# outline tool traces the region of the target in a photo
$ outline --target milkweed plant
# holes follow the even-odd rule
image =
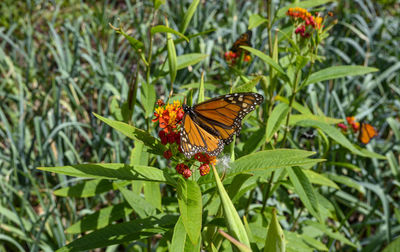
[[[357,249],[361,245],[341,229],[346,218],[338,206],[330,203],[330,194],[343,189],[346,184],[344,177],[327,172],[335,168],[335,153],[349,153],[366,158],[385,158],[366,148],[349,135],[348,127],[356,127],[352,121],[329,117],[318,110],[312,111],[298,96],[313,84],[350,76],[361,75],[377,71],[377,69],[363,66],[334,66],[319,70],[318,63],[324,61],[321,51],[332,27],[337,23],[334,13],[309,3],[286,6],[272,13],[271,1],[266,1],[266,15],[250,14],[247,29],[253,31],[252,44],[242,45],[240,54],[230,51],[218,52],[226,62],[214,62],[222,75],[218,75],[219,88],[210,89],[211,75],[202,73],[184,92],[178,78],[187,69],[191,70],[213,55],[205,55],[195,51],[179,55],[180,49],[193,42],[199,37],[205,39],[213,30],[192,33],[187,30],[200,2],[193,0],[180,23],[169,22],[168,17],[147,27],[149,38],[142,39],[124,31],[123,24],[110,24],[110,28],[129,42],[137,57],[127,100],[121,102],[113,119],[96,114],[99,127],[103,123],[132,140],[131,159],[123,163],[76,164],[58,167],[40,167],[41,170],[85,178],[77,184],[57,190],[55,194],[60,197],[82,197],[92,196],[112,190],[122,195],[122,201],[87,214],[66,230],[76,238],[67,242],[59,251],[78,251],[105,247],[118,244],[150,250],[171,251],[222,251],[226,250],[255,251],[327,251],[333,247],[338,250]],[[219,95],[242,92],[255,92],[264,95],[264,102],[243,119],[242,132],[217,157],[199,152],[189,159],[183,155],[180,143],[181,122],[184,115],[182,104],[192,105]],[[163,1],[155,0],[152,10],[154,16],[163,8]],[[138,114],[146,120],[143,128],[136,127],[134,119]],[[298,136],[310,128],[315,134],[310,140]],[[263,45],[256,34],[267,34],[267,43]],[[158,87],[159,80],[165,80],[170,84],[164,89]],[[157,49],[154,42],[156,38],[165,41]]]

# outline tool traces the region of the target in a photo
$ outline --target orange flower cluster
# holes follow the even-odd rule
[[[353,132],[357,132],[360,128],[360,123],[355,121],[355,117],[353,116],[351,117],[346,117],[346,120],[349,125],[351,125],[351,126],[353,130]]]
[[[310,36],[313,29],[314,30],[319,30],[322,26],[323,18],[319,16],[318,12],[315,17],[309,12],[306,9],[297,7],[295,8],[291,8],[287,11],[286,15],[292,17],[295,21],[301,20],[300,25],[296,28],[295,32],[296,34],[300,34],[301,37],[305,38]],[[311,31],[306,27],[311,27]],[[308,32],[306,31],[309,30]]]
[[[178,124],[180,124],[184,114],[183,108],[181,106],[180,101],[174,101],[173,104],[163,105],[164,103],[160,100],[156,103],[161,105],[163,106],[158,106],[155,110],[154,114],[155,118],[151,121],[155,122],[159,121],[160,128],[166,133],[170,133],[174,131],[177,127]]]
[[[241,57],[241,54],[239,53],[237,53],[230,51],[226,52],[225,52],[224,56],[226,61],[231,64],[233,65],[236,64],[236,60]],[[251,56],[247,54],[247,55],[245,54],[243,61],[246,62],[250,62],[251,60]]]
[[[168,160],[172,159],[179,162],[174,169],[186,179],[192,176],[192,172],[189,167],[197,160],[202,163],[199,168],[200,175],[203,176],[209,173],[210,169],[209,164],[216,165],[216,157],[200,153],[195,154],[194,159],[187,160],[182,153],[182,150],[180,146],[180,134],[179,130],[184,114],[180,101],[174,101],[174,103],[165,105],[165,104],[162,100],[158,100],[156,110],[155,108],[153,123],[158,121],[161,129],[158,134],[162,144],[167,146],[169,148],[163,153],[163,157]],[[181,161],[189,162],[189,166]]]

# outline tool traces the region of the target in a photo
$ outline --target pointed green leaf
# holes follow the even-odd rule
[[[157,235],[164,234],[170,226],[175,224],[177,220],[176,216],[162,214],[160,215],[153,216],[147,219],[137,219],[132,221],[110,225],[85,235],[80,238],[74,240],[67,245],[57,250],[57,252],[91,250],[97,248],[103,248],[112,245],[135,241],[133,240],[143,239]]]
[[[201,0],[193,0],[188,9],[185,13],[182,24],[180,31],[183,33],[185,33],[188,26],[193,16],[200,1]]]
[[[90,197],[109,191],[114,188],[113,187],[113,183],[111,181],[105,180],[92,180],[88,181],[84,181],[73,186],[69,187],[62,188],[55,191],[54,192],[55,195],[63,197],[82,197],[82,198],[86,197]]]
[[[313,165],[319,162],[324,161],[323,159],[313,159],[307,158],[316,153],[307,151],[294,149],[278,149],[274,150],[268,150],[250,154],[242,157],[236,160],[228,171],[227,177],[233,176],[239,173],[250,173],[258,171],[263,171],[269,169],[273,169],[307,165]]]
[[[232,91],[232,93],[247,92],[252,92],[254,88],[259,82],[262,77],[260,74],[259,76],[257,76],[251,80],[239,86],[235,86]]]
[[[178,200],[179,208],[184,226],[187,233],[190,239],[193,244],[198,244],[200,235],[202,220],[202,198],[200,188],[196,182],[191,180],[187,180],[179,179],[177,184]]]
[[[371,67],[359,66],[347,65],[349,66],[335,66],[326,68],[318,71],[311,74],[304,86],[306,86],[310,84],[322,81],[340,78],[349,76],[364,75],[368,73],[379,71],[379,69]]]
[[[267,236],[265,242],[264,248],[264,252],[284,252],[286,251],[285,238],[284,234],[277,218],[276,211],[276,209],[273,209],[272,214],[272,218],[269,225],[268,230]]]
[[[208,55],[207,54],[193,53],[189,53],[191,54],[186,54],[178,56],[177,59],[177,70],[180,70],[186,68],[186,67],[194,65],[200,62],[204,59],[208,57]],[[167,73],[169,70],[169,64],[168,61],[164,68],[164,69]]]
[[[312,186],[306,175],[304,173],[301,168],[297,167],[288,167],[286,170],[288,171],[289,177],[294,187],[295,192],[297,193],[304,205],[314,217],[316,217],[320,222],[322,221],[319,212],[318,206],[318,202]]]
[[[127,189],[123,186],[119,186],[119,189],[124,197],[126,202],[130,205],[137,215],[141,218],[145,218],[154,215],[156,212],[156,208],[149,203],[139,195],[130,190]]]
[[[185,244],[187,235],[182,219],[180,216],[176,224],[175,225],[172,239],[171,243],[171,247],[168,249],[171,251],[184,251]]]
[[[282,75],[286,77],[286,74],[282,67],[277,64],[271,57],[258,50],[251,47],[246,46],[242,46],[240,47],[248,51],[258,57],[262,60],[267,64],[271,66],[272,68],[276,70]]]
[[[218,193],[221,200],[224,213],[224,218],[227,224],[229,233],[232,236],[245,246],[250,249],[250,243],[244,226],[236,210],[225,189],[214,166],[212,166],[213,171],[216,184],[217,184]]]
[[[134,211],[127,203],[121,203],[119,204],[110,206],[102,209],[92,214],[86,215],[80,220],[69,227],[66,232],[70,234],[76,234],[83,233],[87,231],[96,230],[105,227],[113,222],[122,218],[128,215]]]
[[[171,33],[176,35],[184,39],[188,42],[189,42],[189,39],[183,34],[173,29],[163,25],[158,25],[151,28],[151,34],[160,33],[160,32],[167,33]]]
[[[161,144],[161,141],[155,138],[145,131],[122,122],[120,122],[113,120],[105,118],[95,113],[93,113],[96,117],[110,126],[126,136],[132,139],[140,141],[144,143],[148,148],[148,152],[159,155],[162,155],[166,149],[164,145]]]
[[[264,23],[267,23],[268,21],[267,19],[258,14],[252,14],[249,19],[248,30],[250,30],[257,27],[258,26]]]
[[[288,105],[284,103],[280,103],[275,107],[271,113],[270,117],[268,118],[266,132],[266,142],[270,142],[274,134],[279,130],[286,118],[289,111],[289,109]]]
[[[55,167],[38,167],[37,169],[71,176],[93,178],[105,178],[109,179],[132,180],[139,180],[159,182],[167,183],[173,185],[174,185],[174,181],[168,176],[168,174],[159,169],[154,167],[144,166],[136,165],[138,166],[131,166],[126,164],[116,163],[111,163],[107,164],[101,163],[95,164],[84,164],[67,166]]]

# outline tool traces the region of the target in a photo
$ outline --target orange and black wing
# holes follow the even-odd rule
[[[230,50],[231,51],[235,53],[241,54],[241,53],[243,49],[239,47],[241,46],[247,46],[251,47],[252,46],[251,43],[252,31],[248,30],[247,32],[243,34],[235,41]]]
[[[185,114],[182,121],[181,132],[180,136],[181,142],[181,148],[185,156],[189,158],[195,154],[201,152],[207,153],[212,156],[216,156],[222,152],[224,146],[224,142],[201,127],[195,122],[192,119],[188,114]]]
[[[377,131],[376,130],[372,125],[365,123],[361,123],[360,126],[360,132],[358,136],[359,141],[363,143],[364,144],[368,144],[372,138],[378,135]]]
[[[228,144],[232,142],[234,134],[239,135],[241,128],[242,119],[249,113],[255,109],[257,105],[261,104],[264,99],[262,95],[255,93],[233,93],[208,100],[193,107],[194,114],[196,115],[195,122],[211,134],[224,141],[224,144]]]

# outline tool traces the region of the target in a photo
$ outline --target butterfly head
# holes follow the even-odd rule
[[[191,108],[191,107],[185,104],[183,104],[182,107],[184,111],[185,114],[190,112]]]

